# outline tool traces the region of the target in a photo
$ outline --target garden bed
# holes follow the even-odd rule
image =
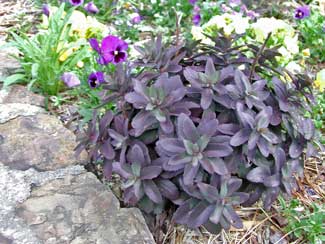
[[[72,6],[69,2],[60,6],[52,0],[54,8],[43,6],[43,16],[40,1],[7,1],[0,6],[0,32],[19,52],[20,68],[0,73],[5,88],[20,83],[45,97],[45,108],[76,134],[79,145],[76,151],[87,150],[91,162],[85,168],[95,174],[100,181],[111,188],[123,207],[137,206],[141,208],[153,236],[158,244],[209,243],[320,243],[325,240],[324,214],[325,194],[325,155],[323,150],[325,122],[324,105],[325,76],[317,75],[324,67],[324,39],[325,35],[322,5],[301,6],[296,1],[289,1],[275,7],[271,4],[247,4],[246,8],[240,1],[230,1],[222,6],[223,1],[183,1],[177,3],[152,3],[149,11],[144,7],[148,1],[141,1],[137,4],[94,1],[95,5]],[[201,222],[202,216],[188,207],[189,217],[179,211],[186,201],[193,199],[192,205],[199,206],[198,199],[206,204],[201,212],[206,211],[213,202],[202,197],[206,184],[222,191],[222,182],[240,181],[240,189],[244,200],[230,200],[225,196],[222,202],[234,201],[235,214],[223,213],[223,224],[214,219],[214,230],[222,226],[219,233],[212,234],[208,230],[211,218]],[[190,153],[197,146],[194,142],[171,149],[165,140],[189,141],[188,137],[204,120],[224,128],[231,124],[231,129],[221,129],[208,137],[215,141],[226,140],[212,143],[215,147],[223,147],[220,151],[215,150],[209,158],[218,158],[227,162],[226,169],[205,165]],[[262,160],[273,162],[273,145],[282,149],[287,167],[299,160],[303,164],[301,170],[290,170],[290,183],[286,183],[283,171],[279,170],[282,180],[271,180],[272,187],[263,185],[266,178],[271,177],[275,169]],[[185,166],[175,169],[169,159],[177,156],[178,151],[187,153],[201,164],[193,176],[187,176]],[[242,138],[237,127],[247,131],[246,126],[251,125],[250,115],[260,127],[253,149],[258,151],[258,156],[251,157],[245,146],[250,140]],[[265,163],[270,169],[261,182],[254,179],[263,176],[237,169],[232,162],[243,158],[228,159],[240,152],[245,157],[252,158],[244,167],[252,172]],[[244,203],[255,194],[243,184],[265,191],[274,189],[285,192],[270,199],[264,198],[245,208],[236,202]],[[303,107],[293,113],[286,107],[295,106],[271,86],[275,83]],[[171,90],[168,86],[179,92],[179,100],[171,95],[169,105],[155,110],[157,105],[144,100],[151,95],[160,106],[164,106],[165,98]],[[277,107],[282,116],[288,116],[292,127],[278,123],[268,114]],[[136,192],[134,179],[124,175],[132,174],[140,179],[142,193]],[[132,167],[132,157],[144,160],[140,168]],[[252,91],[250,85],[257,84],[260,79],[265,79],[265,84]],[[309,158],[312,144],[316,145],[319,154]],[[206,88],[215,95],[214,99],[204,99]],[[272,95],[274,102],[258,96],[266,92]],[[140,136],[154,130],[154,138],[144,139]],[[240,102],[245,108],[237,104],[241,93],[240,88],[247,97]],[[152,42],[150,36],[156,37],[160,31],[166,33],[161,39],[157,38]],[[223,100],[225,93],[220,93],[220,89],[226,89],[231,99]],[[97,124],[103,125],[109,132],[96,131]],[[217,76],[221,78],[222,87],[215,88]],[[182,114],[171,110],[175,107],[183,106]],[[260,145],[259,138],[266,138],[268,146]],[[167,158],[168,163],[156,163],[160,158]],[[190,223],[194,214],[199,220],[195,223]],[[153,171],[140,174],[147,166]],[[224,70],[234,64],[234,71]],[[179,132],[187,126],[191,128],[186,132]],[[265,32],[266,25],[272,29],[269,33]],[[148,119],[139,119],[139,112]],[[208,82],[209,86],[202,85],[197,82]],[[274,156],[274,165],[280,160]],[[203,148],[211,146],[209,140]],[[194,184],[198,189],[186,187]],[[173,170],[182,172],[174,175]],[[261,102],[268,105],[261,108]],[[272,76],[280,78],[276,82]],[[172,17],[166,20],[167,13]],[[95,108],[98,114],[93,117]],[[233,112],[232,116],[223,115]],[[120,148],[126,142],[125,149]],[[236,113],[241,115],[234,119]],[[164,124],[167,119],[170,125]],[[235,227],[237,221],[242,222]]]

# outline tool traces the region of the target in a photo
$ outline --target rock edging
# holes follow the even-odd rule
[[[118,200],[111,191],[102,184],[93,174],[86,171],[82,165],[88,159],[84,153],[79,159],[75,159],[73,149],[76,145],[73,133],[64,127],[56,117],[47,114],[38,102],[41,101],[30,93],[19,88],[23,92],[11,97],[9,93],[0,92],[0,243],[29,244],[128,244],[155,244],[153,238],[140,211],[135,208],[121,209]]]

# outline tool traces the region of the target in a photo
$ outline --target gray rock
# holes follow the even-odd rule
[[[77,160],[73,152],[76,146],[75,135],[69,130],[55,117],[47,114],[42,108],[44,100],[40,97],[29,92],[21,86],[14,86],[7,90],[0,90],[0,244],[118,244],[151,244],[155,243],[141,213],[138,209],[120,209],[119,202],[112,192],[107,188],[91,173],[87,173],[81,164],[87,163],[87,155],[84,151]]]
[[[51,172],[42,172],[40,173],[32,169],[25,171],[19,171],[13,170],[0,164],[0,235],[16,244],[34,244],[43,243],[29,227],[25,220],[17,216],[16,209],[20,203],[23,203],[31,195],[32,185],[40,185],[54,179],[61,178],[67,175],[81,174],[85,170],[80,166],[76,166]]]
[[[83,152],[77,160],[73,149],[76,147],[75,136],[70,130],[66,129],[58,119],[53,116],[45,114],[36,114],[38,115],[24,117],[20,117],[11,120],[4,124],[0,124],[0,162],[14,169],[25,170],[32,168],[42,171],[47,170],[53,170],[75,164],[85,164],[87,161],[87,157],[86,152]],[[0,110],[2,105],[0,103]]]
[[[39,113],[45,112],[43,109],[37,106],[26,104],[17,103],[1,104],[0,102],[0,125],[5,123],[10,120],[11,120],[20,116],[28,116],[35,115]]]
[[[10,86],[5,89],[0,90],[0,103],[8,104],[9,103],[20,103],[33,105],[41,107],[45,107],[45,98],[42,96],[34,93],[28,90],[25,86],[17,85],[12,85],[14,86]]]
[[[5,237],[0,234],[0,243],[5,244],[11,244],[14,242],[12,240]]]
[[[85,172],[80,166],[74,166],[54,171],[38,172],[33,169],[22,171],[13,170],[0,164],[0,236],[5,240],[11,240],[15,243],[26,243],[85,244],[151,244],[155,243],[146,225],[143,217],[138,209],[120,209],[118,201],[112,192],[99,182],[93,174]]]
[[[20,68],[20,66],[19,62],[14,58],[10,56],[18,51],[11,48],[10,50],[5,51],[3,50],[4,49],[0,50],[0,82],[4,80],[4,78],[12,74],[19,68]],[[3,42],[0,42],[0,46],[4,44]]]

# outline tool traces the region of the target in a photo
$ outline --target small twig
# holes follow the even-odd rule
[[[277,229],[281,231],[282,230],[280,226],[274,222],[267,212],[262,208],[260,208],[261,210],[264,214],[269,220]]]
[[[273,244],[278,244],[279,243],[284,239],[295,231],[299,229],[301,229],[307,227],[308,225],[304,226],[301,226],[292,230],[291,231],[287,233],[283,236],[276,242]]]
[[[175,8],[173,6],[174,13],[175,11],[176,23],[176,29],[175,33],[176,37],[176,46],[178,46],[180,41],[180,22],[181,16],[179,17],[177,12]]]
[[[255,68],[258,62],[258,60],[263,52],[266,46],[267,42],[271,36],[272,32],[270,32],[266,38],[262,46],[259,50],[258,53],[257,53],[253,63],[251,67],[250,73],[249,76],[249,80],[252,81],[253,74],[255,70]]]
[[[247,241],[243,242],[245,240],[246,236],[248,236],[250,234],[261,225],[269,219],[267,218],[266,218],[260,222],[245,233],[245,234],[239,241],[239,243],[244,243]]]

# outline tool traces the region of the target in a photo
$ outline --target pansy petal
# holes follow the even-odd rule
[[[89,41],[90,45],[93,49],[99,53],[101,52],[101,50],[98,42],[97,39],[93,38],[90,38]]]

